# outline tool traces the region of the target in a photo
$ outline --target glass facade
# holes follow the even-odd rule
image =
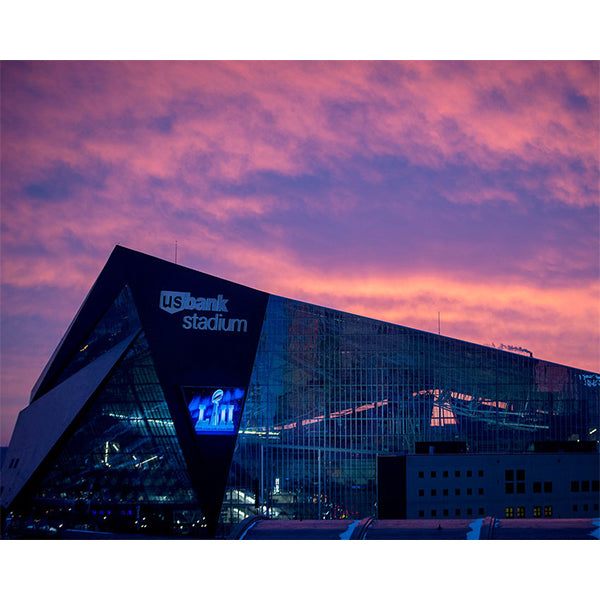
[[[80,345],[72,358],[58,377],[54,385],[57,385],[113,347],[140,329],[141,325],[129,287],[126,285],[89,335]]]
[[[66,522],[70,526],[97,530],[149,534],[201,534],[202,518],[169,410],[155,371],[143,332],[133,344],[89,408],[46,476],[37,487],[30,501],[36,515],[46,515],[50,520]]]
[[[241,423],[221,516],[221,530],[224,534],[246,517],[258,513],[274,518],[313,519],[360,518],[376,514],[376,455],[415,451],[415,442],[464,441],[469,452],[524,452],[537,440],[597,440],[599,376],[578,370],[503,351],[278,297],[270,296]]]
[[[599,441],[599,375],[525,356],[266,294],[124,249],[116,249],[101,277],[102,284],[94,287],[46,373],[32,402],[43,408],[25,413],[11,462],[11,495],[1,506],[29,514],[54,516],[74,525],[107,531],[172,535],[227,535],[242,519],[256,514],[285,519],[356,519],[377,515],[377,456],[415,452],[417,442],[461,442],[469,453],[525,453],[536,441]],[[59,439],[52,454],[26,472],[23,468],[28,435],[54,414],[47,392],[93,363],[122,341],[125,354],[98,389],[81,401],[87,404]],[[227,311],[247,326],[240,330],[188,328],[190,322],[217,321]],[[176,310],[166,310],[160,299],[169,296],[185,299]],[[106,311],[108,292],[115,300]],[[63,425],[57,415],[58,437]]]

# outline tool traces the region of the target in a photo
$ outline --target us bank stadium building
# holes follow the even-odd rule
[[[29,404],[19,415],[2,468],[1,497],[4,524],[46,521],[69,530],[191,537],[227,537],[242,521],[253,517],[294,520],[361,519],[378,514],[378,462],[384,457],[414,455],[416,447],[458,442],[478,471],[476,456],[527,455],[536,444],[560,441],[598,446],[600,375],[539,359],[276,296],[118,246],[116,247],[32,390]]]

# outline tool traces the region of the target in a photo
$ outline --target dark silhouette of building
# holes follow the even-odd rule
[[[2,469],[2,508],[12,522],[54,522],[71,529],[159,535],[228,536],[236,525],[251,515],[294,520],[359,519],[377,514],[376,457],[414,452],[424,444],[461,442],[466,455],[493,453],[523,453],[541,441],[598,441],[600,377],[596,374],[526,356],[275,296],[117,246],[33,389],[29,406],[20,413]]]

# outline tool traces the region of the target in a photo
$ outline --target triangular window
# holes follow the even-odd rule
[[[135,305],[129,288],[126,284],[121,291],[107,311],[106,311],[92,331],[79,347],[72,358],[57,379],[54,385],[60,383],[91,362],[117,344],[140,329],[141,325]]]
[[[178,533],[176,528],[184,522],[190,533],[201,533],[202,519],[196,496],[192,488],[183,454],[177,439],[172,418],[154,368],[145,336],[141,334],[124,357],[87,411],[82,421],[35,492],[32,501],[33,506],[58,506],[63,513],[71,508],[88,524],[110,531],[115,523],[128,524],[129,529],[149,533],[157,530],[151,528],[151,520],[160,514],[163,533]]]

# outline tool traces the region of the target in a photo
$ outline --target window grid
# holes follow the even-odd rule
[[[360,518],[376,514],[376,454],[413,453],[415,442],[453,441],[458,430],[472,452],[525,452],[534,439],[552,439],[560,427],[561,439],[577,431],[578,418],[565,411],[572,405],[592,407],[592,395],[573,370],[497,350],[277,297],[270,296],[240,427],[244,433],[238,436],[222,512],[223,535],[245,517],[261,513],[273,518]],[[562,381],[561,388],[550,398],[546,390],[550,382]],[[234,500],[236,490],[255,500],[244,503]],[[563,417],[551,420],[548,410],[551,404]],[[416,477],[432,480],[432,471],[420,471]],[[520,419],[528,419],[527,427],[511,426]],[[483,470],[469,473],[482,477]],[[524,481],[513,475],[512,483]],[[453,476],[462,477],[457,469]]]

